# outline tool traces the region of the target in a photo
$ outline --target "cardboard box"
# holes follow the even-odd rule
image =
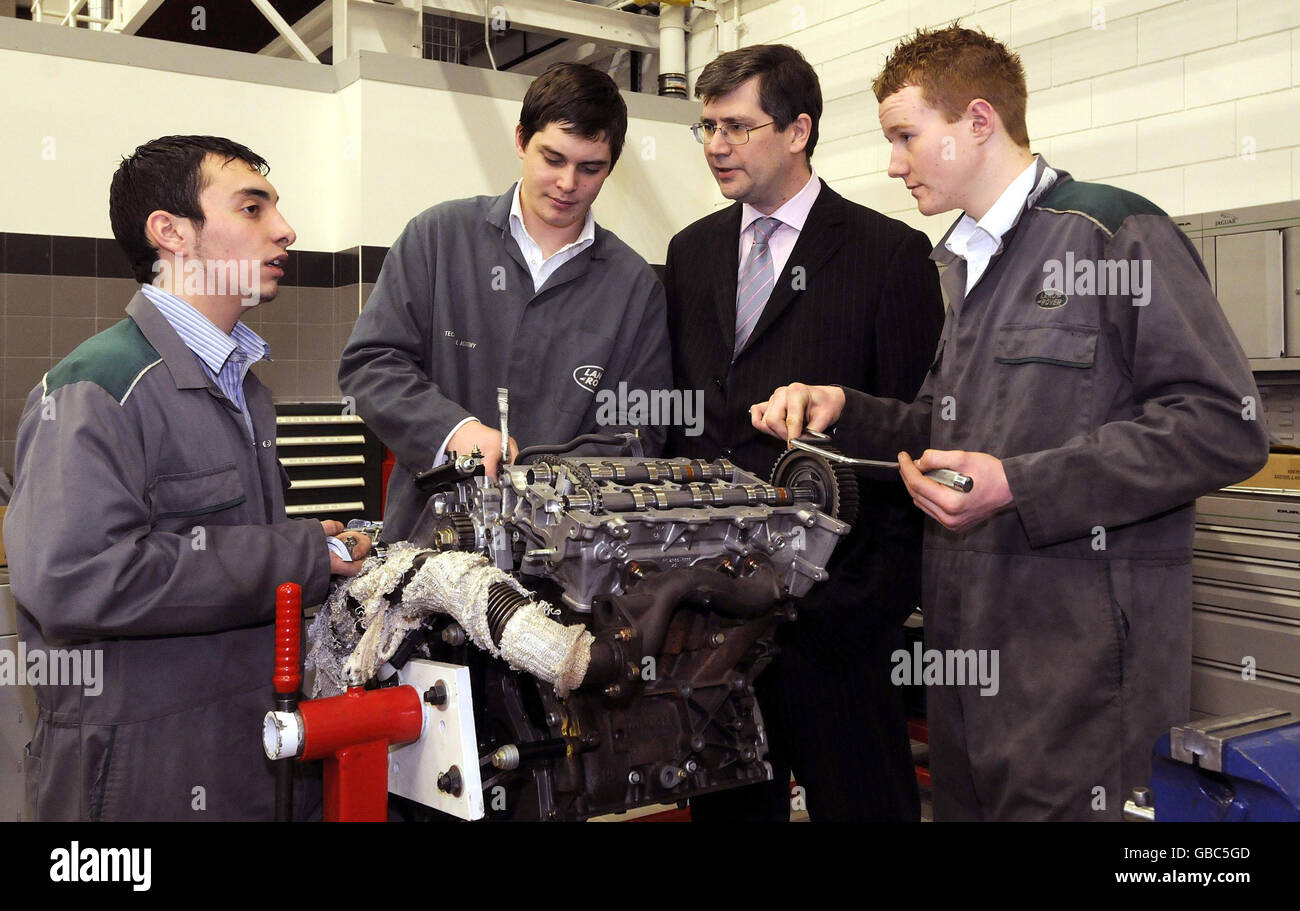
[[[1276,453],[1270,453],[1266,466],[1257,474],[1227,489],[1247,488],[1292,491],[1300,493],[1300,453]]]

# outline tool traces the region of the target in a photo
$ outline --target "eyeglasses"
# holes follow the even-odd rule
[[[741,145],[750,142],[750,132],[775,123],[773,121],[751,127],[735,125],[721,125],[705,122],[699,122],[691,125],[690,129],[695,139],[702,144],[710,142],[716,133],[721,132],[724,140],[728,145]]]

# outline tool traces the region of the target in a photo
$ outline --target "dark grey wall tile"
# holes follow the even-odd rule
[[[7,358],[20,357],[38,357],[49,358],[51,354],[51,329],[52,319],[48,316],[12,316],[6,315],[2,319],[4,337],[2,354]]]
[[[361,266],[360,257],[360,248],[353,247],[334,253],[334,279],[333,283],[335,287],[359,283]]]
[[[5,357],[0,368],[4,375],[5,394],[10,398],[25,398],[38,383],[51,364],[50,357]]]
[[[328,288],[333,287],[333,253],[327,253],[308,251],[303,251],[296,254],[298,271],[297,278],[297,284],[302,287]]]
[[[325,325],[333,323],[333,312],[334,290],[327,288],[301,288],[299,292],[299,306],[297,323],[302,324],[312,324]]]
[[[94,277],[96,273],[96,239],[88,237],[56,236],[52,240],[52,251],[51,270],[52,274],[62,276],[73,276]]]
[[[94,317],[96,313],[99,280],[92,276],[88,277],[57,275],[51,279],[52,294],[51,314],[56,317]]]
[[[7,233],[6,238],[4,272],[9,273],[47,275],[51,274],[52,237],[48,235],[38,235],[18,233]]]
[[[274,323],[266,323],[258,331],[270,347],[272,357],[276,362],[298,360],[298,327],[292,324]]]
[[[97,290],[95,315],[100,318],[110,318],[114,321],[125,317],[125,309],[141,285],[132,278],[102,278],[97,278]]]
[[[358,283],[335,288],[333,311],[331,321],[336,324],[342,323],[353,324],[359,312],[360,302],[360,287]]]
[[[63,358],[84,341],[96,333],[96,320],[92,317],[55,317],[52,321],[51,343],[52,347],[52,358]]]
[[[363,283],[373,284],[377,279],[388,251],[387,247],[363,246],[361,250],[361,279]]]
[[[301,296],[301,289],[294,287],[286,287],[282,285],[279,289],[275,299],[261,303],[257,309],[261,317],[263,324],[278,323],[297,323],[299,303]]]
[[[16,441],[16,434],[23,407],[26,399],[20,398],[12,398],[10,399],[0,399],[0,439]],[[12,460],[6,464],[12,474]]]
[[[341,361],[342,353],[351,335],[352,327],[344,325],[336,325],[334,328],[334,338],[333,351]]]
[[[7,274],[5,284],[5,316],[50,316],[52,301],[52,278],[47,275],[19,274]]]
[[[108,239],[98,238],[96,242],[96,276],[102,278],[133,278],[133,273],[126,255],[118,244],[115,239]]]
[[[14,464],[15,442],[10,440],[0,440],[0,468],[12,477],[15,472]]]
[[[337,363],[331,360],[301,360],[300,365],[299,391],[303,400],[326,401],[337,401],[340,397],[337,382]]]
[[[329,325],[304,324],[298,326],[298,359],[306,361],[311,360],[335,360],[333,327]]]
[[[295,361],[289,361],[276,366],[279,368],[274,384],[269,384],[275,401],[296,401],[300,399],[299,363]]]

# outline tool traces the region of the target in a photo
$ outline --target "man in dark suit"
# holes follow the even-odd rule
[[[670,241],[665,273],[675,386],[704,392],[703,433],[695,437],[676,427],[668,440],[672,455],[729,459],[746,470],[766,476],[783,450],[782,444],[752,428],[748,407],[793,377],[816,376],[821,384],[840,384],[911,400],[933,358],[944,312],[928,239],[915,229],[838,196],[810,168],[822,105],[817,75],[798,51],[785,45],[753,46],[721,55],[704,69],[695,92],[704,101],[702,119],[693,129],[723,195],[736,203],[687,227]],[[778,636],[781,653],[756,682],[757,695],[769,736],[774,781],[692,800],[696,820],[789,819],[788,780],[793,770],[813,820],[917,820],[919,806],[900,688],[890,684],[890,655],[902,643],[902,624],[919,601],[921,522],[900,482],[860,480],[860,515],[831,562],[831,577],[800,601],[798,621],[781,625]]]

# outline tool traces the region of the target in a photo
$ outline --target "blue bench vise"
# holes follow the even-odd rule
[[[1176,726],[1158,740],[1154,752],[1151,785],[1155,821],[1193,822],[1202,821],[1300,821],[1300,719],[1281,709],[1265,709],[1240,714],[1214,717]],[[1135,795],[1140,806],[1147,795]]]

